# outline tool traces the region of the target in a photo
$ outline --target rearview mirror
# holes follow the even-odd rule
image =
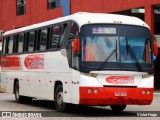
[[[80,50],[80,40],[77,38],[76,37],[73,41],[73,51],[74,53],[78,53]]]
[[[158,44],[155,37],[154,39],[153,37],[152,42],[153,46],[153,50],[154,56],[158,56]]]
[[[159,44],[155,43],[154,44],[153,52],[155,56],[158,56],[158,45]]]

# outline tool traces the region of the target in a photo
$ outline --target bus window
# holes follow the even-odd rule
[[[34,50],[34,45],[35,47],[34,43],[35,45],[35,40],[36,36],[35,31],[31,31],[33,32],[29,32],[28,36],[29,34],[28,39],[28,52],[33,52]]]
[[[67,24],[62,24],[64,25],[60,27],[62,27],[62,31],[59,44],[59,47],[63,47],[62,46],[64,40],[65,34],[67,30]]]
[[[78,26],[74,23],[73,23],[70,30],[69,36],[69,40],[72,39],[74,39],[77,35],[78,37],[79,31],[78,30]]]
[[[59,43],[63,29],[63,26],[56,26],[52,28],[52,32],[51,43],[51,49],[54,49],[59,47]]]
[[[24,44],[25,35],[24,37],[25,34],[23,33],[21,34],[19,34],[18,37],[18,53],[23,52]]]
[[[6,48],[7,38],[5,36],[3,39],[3,45],[2,54],[4,55],[6,52]]]
[[[40,50],[46,50],[47,44],[48,32],[47,27],[46,29],[42,29],[41,31],[40,38]]]
[[[73,54],[72,53],[72,42],[75,37],[78,36],[78,26],[74,23],[73,23],[70,29],[70,31],[68,39],[67,48],[67,53],[68,61],[70,68],[72,66],[76,66],[74,65],[73,65],[75,61],[74,62],[74,58],[72,61]]]
[[[8,44],[8,48],[7,46],[8,50],[8,52],[7,50],[8,54],[14,53],[13,52],[13,44],[14,36],[10,36],[9,39]]]

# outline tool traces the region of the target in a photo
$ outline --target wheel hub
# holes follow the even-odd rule
[[[63,96],[62,92],[59,92],[57,95],[57,102],[58,106],[62,106],[63,102]]]

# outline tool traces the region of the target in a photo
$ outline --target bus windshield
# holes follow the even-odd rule
[[[148,29],[146,28],[134,26],[124,26],[120,25],[114,26],[108,25],[110,26],[104,25],[99,25],[101,26],[94,25],[90,25],[92,26],[86,26],[83,28],[81,28],[85,31],[89,31],[87,32],[82,32],[81,40],[82,54],[81,59],[83,66],[98,69],[111,69],[115,67],[110,68],[108,63],[112,63],[113,65],[117,67],[114,69],[126,69],[123,64],[131,64],[135,66],[133,67],[138,69],[137,70],[142,67],[141,64],[151,64],[152,62],[152,57],[151,44],[150,33]]]
[[[151,54],[150,50],[151,52],[150,44],[149,40],[148,40],[144,38],[134,38],[120,37],[120,56],[121,62],[126,63],[132,63],[137,61],[134,59],[138,59],[138,62],[141,63],[151,63]],[[132,48],[131,49],[131,52],[129,52],[129,48],[128,47]],[[133,57],[132,54],[136,54],[135,55],[136,58]]]
[[[82,45],[83,53],[82,60],[85,61],[100,61],[102,62],[106,60],[104,59],[107,59],[114,50],[116,50],[117,47],[116,46],[118,38],[119,37],[111,37],[97,36],[93,37],[87,36],[87,37],[82,39],[83,43]],[[116,54],[113,54],[109,60],[109,62],[115,62],[117,61],[117,57]]]

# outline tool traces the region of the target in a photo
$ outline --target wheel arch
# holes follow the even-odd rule
[[[58,80],[55,82],[54,89],[54,97],[53,95],[55,101],[55,94],[56,88],[60,85],[62,85],[63,88],[63,84],[62,81]]]
[[[15,94],[15,85],[18,80],[19,82],[19,79],[17,78],[14,79],[13,90],[13,94]]]

